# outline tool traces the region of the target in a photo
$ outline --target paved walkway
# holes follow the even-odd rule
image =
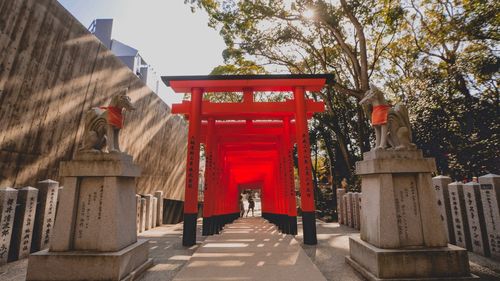
[[[139,279],[141,281],[171,281],[174,277],[190,259],[193,254],[205,238],[205,237],[197,234],[197,244],[189,248],[182,246],[182,239],[183,223],[172,225],[164,225],[141,233],[140,238],[149,239],[150,250],[149,255],[153,260],[153,266],[146,271]],[[197,232],[201,234],[201,219],[198,219]]]
[[[259,218],[245,218],[237,223],[227,225],[224,234],[206,238],[197,234],[197,245],[187,248],[181,246],[182,224],[166,225],[141,233],[141,238],[150,239],[150,255],[154,260],[154,265],[150,268],[140,277],[139,281],[169,281],[174,279],[181,280],[187,265],[192,264],[190,260],[199,262],[193,266],[203,268],[203,278],[193,280],[210,280],[207,276],[215,274],[220,270],[241,270],[251,275],[238,275],[232,279],[221,279],[221,281],[234,280],[254,280],[259,281],[276,280],[271,278],[276,274],[274,270],[281,272],[285,269],[292,272],[302,271],[299,261],[304,261],[302,254],[295,257],[288,253],[289,260],[286,259],[286,246],[290,249],[298,245],[302,247],[310,260],[306,264],[309,269],[311,259],[328,281],[364,281],[345,262],[345,257],[348,253],[348,236],[359,236],[359,231],[334,223],[324,223],[317,220],[318,245],[310,246],[302,244],[302,228],[299,221],[299,233],[295,239],[277,233],[272,225],[267,224]],[[471,272],[481,277],[480,281],[500,281],[500,262],[491,260],[469,252]],[[0,266],[0,281],[24,281],[26,275],[27,259]],[[229,247],[231,256],[215,256],[223,247],[201,247],[209,244],[228,243],[241,247]],[[255,225],[255,229],[242,227],[252,220],[261,221],[261,227]],[[225,266],[208,266],[202,262],[213,262],[220,261],[224,262]],[[201,220],[198,220],[198,234],[201,234]],[[251,243],[260,251],[251,252]],[[251,259],[252,254],[257,257],[262,256],[263,260]],[[255,263],[261,261],[265,262],[270,259],[270,263],[259,264]],[[298,280],[297,275],[287,280]],[[306,281],[315,281],[308,275]],[[256,234],[256,230],[269,233]],[[269,234],[274,239],[262,237]],[[227,241],[220,240],[220,236],[224,236]],[[204,258],[207,254],[215,257],[209,258]],[[262,270],[271,271],[270,275],[267,274]],[[243,243],[250,246],[241,248]],[[278,256],[284,257],[279,261]],[[295,266],[291,265],[295,259]],[[257,243],[258,239],[263,242]]]
[[[222,234],[206,238],[181,271],[173,279],[177,281],[214,280],[263,280],[270,281],[274,280],[293,281],[321,281],[326,280],[320,271],[306,254],[296,239],[289,235],[283,235],[279,233],[275,226],[260,218],[246,218],[238,220],[234,223],[227,225]]]

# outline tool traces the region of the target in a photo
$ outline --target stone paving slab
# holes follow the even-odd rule
[[[197,244],[188,248],[182,246],[182,235],[183,225],[181,223],[174,225],[163,225],[142,233],[140,234],[140,238],[145,238],[150,240],[150,257],[153,258],[153,266],[146,271],[140,278],[141,281],[168,281],[173,280],[174,277],[190,259],[193,254],[206,237],[197,234]],[[199,234],[201,231],[201,220],[198,220],[197,229]]]
[[[174,281],[217,280],[237,280],[300,281],[304,280],[313,281],[321,281],[326,280],[301,247],[299,243],[293,236],[280,234],[275,226],[260,218],[245,218],[236,221],[225,228],[221,235],[208,237],[193,255],[185,267],[175,276]]]
[[[349,227],[335,223],[327,223],[317,220],[317,231],[318,245],[307,245],[303,244],[302,225],[300,218],[298,219],[298,234],[296,238],[304,249],[306,253],[318,267],[328,281],[360,281],[365,280],[357,274],[350,266],[345,263],[345,256],[349,255],[349,237],[359,235],[359,231]]]

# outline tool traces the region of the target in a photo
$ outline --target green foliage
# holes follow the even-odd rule
[[[354,164],[369,147],[374,138],[362,109],[357,103],[368,88],[368,82],[373,82],[384,89],[392,103],[401,101],[408,104],[414,131],[414,140],[427,156],[436,158],[439,172],[460,179],[481,175],[490,172],[499,173],[500,116],[498,87],[500,60],[498,53],[500,36],[500,3],[493,0],[457,0],[449,1],[427,0],[344,0],[335,1],[317,0],[299,0],[293,1],[269,0],[185,0],[194,8],[201,8],[208,12],[210,25],[219,30],[227,45],[224,57],[226,64],[214,69],[214,74],[239,74],[275,72],[300,73],[333,73],[337,82],[320,93],[311,93],[311,98],[325,101],[327,112],[317,115],[311,127],[311,143],[321,157],[321,168],[315,167],[319,179],[322,173],[332,177],[331,186],[339,186],[343,177],[352,183],[360,183],[353,173]],[[314,11],[313,18],[304,18],[305,11]]]
[[[428,155],[436,158],[439,173],[447,174],[458,180],[482,175],[489,172],[498,173],[500,160],[499,101],[498,83],[500,62],[497,51],[498,45],[499,4],[494,1],[427,1],[412,1],[406,11],[404,24],[401,25],[398,36],[385,55],[387,63],[386,76],[379,78],[386,80],[386,85],[403,100],[409,102],[416,144]]]

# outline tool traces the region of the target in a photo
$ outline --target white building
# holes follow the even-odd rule
[[[113,19],[95,19],[89,28],[90,32],[91,32],[126,65],[153,91],[157,94],[159,94],[160,80],[156,72],[141,56],[138,50],[115,39],[112,39],[112,35]]]

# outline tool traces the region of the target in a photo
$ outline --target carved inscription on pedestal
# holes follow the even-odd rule
[[[423,245],[422,223],[421,222],[417,188],[415,178],[412,176],[393,176],[394,192],[396,216],[399,237],[401,246],[418,246]]]
[[[102,226],[101,220],[102,222],[103,201],[104,189],[103,178],[97,177],[90,177],[82,179],[80,186],[80,191],[77,212],[77,217],[75,231],[75,249],[80,250],[92,250],[97,249],[97,243],[99,239],[99,231]]]

